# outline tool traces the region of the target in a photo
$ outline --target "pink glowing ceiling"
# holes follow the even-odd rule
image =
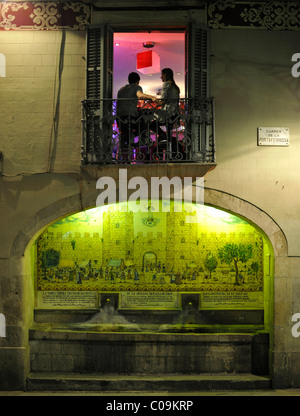
[[[151,50],[155,51],[160,57],[161,68],[169,67],[173,69],[175,80],[181,91],[181,97],[184,97],[184,92],[185,88],[184,81],[184,59],[185,55],[184,48],[184,33],[146,32],[138,32],[134,33],[114,33],[114,91],[113,96],[116,97],[118,89],[127,83],[128,74],[133,71],[138,72],[141,78],[140,84],[144,92],[156,95],[159,91],[162,85],[160,73],[145,75],[136,70],[136,57],[137,53],[144,52],[150,49],[143,48],[143,43],[150,41],[156,43]]]

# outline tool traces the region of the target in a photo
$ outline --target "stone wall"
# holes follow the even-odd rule
[[[85,31],[25,29],[21,31],[0,27],[0,53],[5,56],[6,77],[1,77],[1,93],[0,106],[3,123],[1,127],[3,160],[1,164],[1,205],[0,312],[6,316],[7,338],[0,338],[1,389],[22,389],[29,370],[28,330],[33,320],[33,278],[30,249],[38,234],[53,221],[61,217],[94,205],[96,200],[95,183],[100,174],[117,175],[114,167],[104,170],[80,168],[81,124],[80,100],[85,97]],[[298,32],[290,30],[254,30],[250,27],[236,29],[219,27],[212,29],[210,55],[211,95],[215,96],[217,167],[206,175],[206,198],[205,202],[245,217],[254,223],[267,235],[274,251],[274,292],[267,301],[269,329],[273,332],[271,350],[273,383],[275,387],[300,387],[298,361],[300,350],[299,339],[291,336],[292,314],[300,312],[299,293],[300,266],[299,219],[299,96],[298,79],[291,75],[291,56],[299,51]],[[124,12],[94,12],[93,23],[109,22],[117,27],[126,25],[147,27],[169,21],[169,12],[158,14],[152,10],[142,14],[138,11],[130,14],[130,20],[124,18]],[[281,126],[290,128],[290,147],[257,147],[257,129],[261,126]],[[206,20],[203,10],[194,11],[175,10],[172,23],[184,25],[190,21],[202,23]],[[139,171],[143,176],[176,175],[178,171],[171,166],[163,168],[154,165],[152,170]],[[195,176],[203,172],[199,166],[179,167],[180,175]],[[131,168],[132,175],[136,175],[138,170]]]

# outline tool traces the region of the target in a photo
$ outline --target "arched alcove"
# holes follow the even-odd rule
[[[161,310],[161,320],[155,320],[157,325],[170,325],[172,330],[185,331],[180,319],[180,326],[176,326],[176,316],[181,314],[186,294],[193,293],[195,310],[201,317],[189,322],[188,330],[201,331],[229,331],[263,329],[271,326],[270,301],[272,297],[273,251],[268,239],[264,233],[241,217],[209,205],[173,203],[168,213],[164,208],[170,206],[162,202],[159,211],[152,210],[150,201],[141,201],[139,213],[128,203],[92,208],[72,214],[52,223],[39,236],[34,244],[35,270],[35,301],[36,317],[47,314],[45,310],[49,311],[47,321],[54,310],[56,318],[59,310],[87,310],[96,312],[102,304],[101,296],[118,297],[117,305],[118,313],[127,316],[129,322],[137,322],[136,311],[149,310]],[[156,262],[145,262],[145,253],[152,253]],[[152,318],[139,321],[149,329],[153,322]]]
[[[121,324],[121,333],[124,329],[124,325],[131,325],[130,329],[136,332],[138,323],[147,321],[148,329],[153,325],[157,328],[168,329],[171,333],[176,333],[183,329],[185,324],[194,333],[226,331],[233,334],[238,330],[247,333],[255,331],[267,333],[270,337],[270,344],[265,346],[267,350],[272,347],[273,318],[274,298],[273,288],[274,266],[274,259],[286,256],[287,251],[286,242],[284,235],[276,223],[266,214],[253,205],[227,194],[213,190],[206,190],[205,199],[206,207],[228,218],[233,218],[243,226],[251,228],[255,235],[263,240],[263,251],[268,257],[268,264],[263,257],[263,264],[264,270],[268,270],[268,276],[264,276],[263,290],[244,292],[252,294],[246,298],[252,302],[253,293],[263,293],[263,307],[257,308],[223,308],[215,308],[216,301],[220,303],[220,299],[205,296],[205,304],[208,308],[203,307],[203,290],[189,290],[194,283],[192,269],[188,277],[189,283],[182,285],[182,278],[174,277],[169,280],[157,278],[156,282],[142,281],[141,274],[137,269],[138,279],[133,269],[131,289],[124,291],[131,296],[120,297],[118,289],[111,290],[114,285],[122,285],[122,279],[114,279],[105,290],[101,286],[91,291],[91,284],[97,287],[97,281],[91,282],[84,281],[84,286],[90,286],[88,291],[81,290],[73,290],[68,292],[89,293],[84,302],[84,311],[81,304],[71,308],[67,307],[62,308],[59,303],[55,305],[52,298],[46,300],[47,305],[39,305],[37,285],[38,275],[37,265],[38,255],[37,251],[38,241],[44,233],[48,233],[56,223],[68,223],[68,215],[63,215],[63,211],[71,213],[77,211],[73,218],[87,215],[88,209],[82,212],[78,203],[79,199],[75,196],[65,204],[61,200],[58,205],[54,204],[35,218],[33,230],[40,228],[40,232],[30,233],[29,223],[20,232],[12,248],[12,256],[18,257],[27,248],[25,252],[26,278],[34,277],[35,282],[32,286],[35,300],[31,305],[32,311],[35,307],[32,334],[41,325],[60,328],[60,331],[67,326],[72,330],[78,331],[78,323],[88,323],[99,312],[99,308],[109,301],[113,311],[118,311],[117,325]],[[167,293],[169,299],[163,298],[163,306],[167,303],[169,307],[162,307],[162,300],[158,296],[156,305],[150,303],[148,310],[145,305],[145,299],[142,299],[142,310],[131,295],[137,292],[144,293],[149,289],[149,284],[152,288],[149,293],[153,293],[153,286],[159,287],[157,294]],[[121,228],[120,217],[112,222],[114,228],[120,238],[114,240],[114,253],[121,253],[119,240],[130,238],[130,234],[125,230],[121,239]],[[48,286],[49,292],[62,293],[67,292],[65,282],[61,281],[49,282],[57,287]],[[149,211],[140,214],[144,221],[140,223],[153,233],[153,224],[156,218],[150,218],[151,227],[144,224],[149,221]],[[141,247],[137,251],[140,255],[138,263],[132,262],[139,268],[143,267],[143,254],[152,249]],[[189,244],[190,236],[187,232],[186,235],[177,239],[176,245]],[[115,260],[130,260],[117,257],[111,251],[111,267],[121,267],[122,261],[117,266]],[[244,264],[247,269],[247,273],[256,273],[255,265],[251,270],[252,259]],[[122,212],[122,221],[131,221],[132,213],[128,212]],[[185,253],[180,255],[179,261],[180,265],[191,260],[186,258]],[[77,243],[72,243],[72,239],[68,242],[71,253],[76,250]],[[130,247],[122,247],[123,253],[132,254]],[[212,270],[210,285],[216,285],[213,281],[216,271]],[[233,279],[234,272],[231,264],[229,272]],[[85,259],[86,271],[89,267],[89,259]],[[205,293],[210,294],[223,292],[210,290]],[[155,250],[159,261],[161,254],[159,250]],[[221,272],[221,261],[218,257],[218,267]],[[227,323],[219,320],[226,315]],[[140,324],[138,330],[145,330],[144,326]],[[147,290],[140,290],[143,286],[148,285]],[[109,213],[109,207],[105,207],[104,212]],[[231,287],[235,288],[235,284],[232,278]],[[100,322],[96,320],[98,333]],[[182,320],[183,316],[189,317],[186,321]],[[264,355],[263,360],[268,362],[268,358]],[[98,293],[93,300],[92,293]],[[232,291],[236,293],[242,293],[238,290]],[[107,283],[103,275],[103,283]],[[72,302],[72,294],[68,303]],[[249,341],[249,343],[253,346],[253,340]],[[139,320],[132,319],[135,315]],[[193,247],[197,247],[196,240]],[[55,216],[61,219],[56,221]],[[233,321],[231,316],[236,315]],[[44,284],[43,289],[48,289]],[[229,292],[227,287],[224,292]],[[69,313],[72,308],[74,313]],[[65,267],[69,266],[65,261]],[[258,298],[253,302],[259,302]],[[224,327],[218,328],[218,324]],[[54,256],[52,260],[57,261]],[[60,291],[59,286],[64,290]],[[75,205],[70,202],[75,201]],[[179,213],[179,217],[184,213]],[[61,303],[61,298],[57,300]],[[80,331],[84,330],[80,326]],[[168,289],[164,290],[165,285]],[[223,262],[223,266],[227,267]],[[176,290],[172,290],[175,286]]]

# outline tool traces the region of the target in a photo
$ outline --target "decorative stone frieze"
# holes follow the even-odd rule
[[[273,1],[256,2],[234,1],[231,0],[223,1],[218,0],[207,6],[207,14],[208,26],[212,29],[249,28],[271,30],[300,30],[300,6],[299,2]]]
[[[90,18],[90,6],[82,3],[68,2],[60,3],[62,2],[0,2],[0,30],[69,30],[80,31],[85,30]]]

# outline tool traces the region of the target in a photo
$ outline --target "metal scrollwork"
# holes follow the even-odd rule
[[[140,101],[140,115],[133,119],[126,119],[118,117],[116,111],[116,100],[111,99],[95,100],[82,100],[82,164],[100,164],[145,163],[150,164],[172,162],[184,162],[215,163],[214,134],[214,122],[213,99],[180,99],[178,105],[178,114],[166,118],[165,123],[161,125],[161,132],[153,126],[154,114],[156,110],[153,103]]]

